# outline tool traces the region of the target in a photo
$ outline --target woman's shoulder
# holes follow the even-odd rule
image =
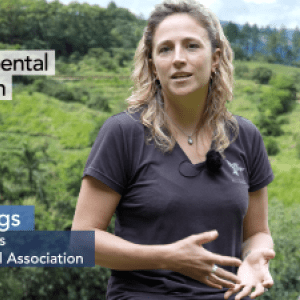
[[[250,121],[250,120],[238,115],[234,115],[234,116],[238,123],[239,129],[240,134],[245,134],[249,135],[250,134],[254,134],[259,133],[259,131],[258,129],[252,121]]]
[[[259,130],[253,122],[241,116],[234,115],[238,123],[239,127],[238,132],[238,136],[236,140],[236,143],[242,145],[244,149],[248,149],[251,152],[253,148],[257,147],[262,144],[263,139],[261,134]]]
[[[138,130],[142,128],[144,128],[143,127],[140,121],[140,112],[129,113],[127,110],[121,112],[111,116],[105,121],[102,127],[107,128],[105,129],[111,128],[109,129],[114,130],[118,128],[120,130],[124,133],[128,133],[132,131],[133,130]]]

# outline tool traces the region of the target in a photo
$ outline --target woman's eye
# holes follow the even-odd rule
[[[196,49],[199,48],[199,45],[195,43],[192,43],[188,45],[188,48],[192,49]]]
[[[166,53],[166,52],[170,51],[170,47],[165,46],[165,47],[160,48],[159,53]]]

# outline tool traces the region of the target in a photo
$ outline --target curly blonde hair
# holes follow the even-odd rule
[[[227,109],[225,105],[227,101],[231,101],[233,96],[233,52],[217,17],[206,7],[194,0],[165,0],[160,4],[156,5],[154,10],[151,14],[135,54],[134,61],[134,70],[131,77],[134,83],[132,95],[127,99],[128,105],[127,111],[131,114],[141,109],[141,121],[150,131],[147,141],[151,141],[153,139],[157,147],[164,152],[171,151],[175,144],[175,140],[173,136],[169,134],[168,126],[165,117],[163,105],[159,104],[162,100],[159,86],[153,73],[149,61],[152,57],[152,48],[155,31],[159,24],[168,16],[179,13],[187,13],[198,21],[207,31],[210,39],[213,53],[218,47],[221,51],[220,58],[220,63],[217,71],[211,79],[209,91],[206,102],[206,107],[204,112],[202,125],[205,124],[212,128],[214,133],[213,138],[215,150],[220,152],[224,156],[223,152],[238,135],[238,124],[235,118]],[[230,132],[233,133],[231,140],[230,136]]]

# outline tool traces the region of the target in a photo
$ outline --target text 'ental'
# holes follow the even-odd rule
[[[12,75],[55,75],[55,50],[18,50],[16,51],[0,51],[0,100],[12,100]]]

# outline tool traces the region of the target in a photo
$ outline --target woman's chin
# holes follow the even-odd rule
[[[207,89],[203,88],[198,89],[186,88],[178,89],[178,88],[171,91],[170,95],[171,99],[172,97],[176,98],[181,97],[187,97],[191,96],[196,97],[199,99],[203,98],[206,94],[207,96]]]

